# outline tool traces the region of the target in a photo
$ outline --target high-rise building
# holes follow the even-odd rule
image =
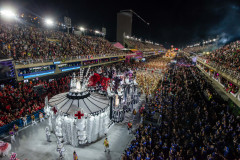
[[[117,42],[119,42],[124,45],[124,36],[131,36],[132,32],[132,12],[126,11],[127,12],[122,11],[117,14]]]

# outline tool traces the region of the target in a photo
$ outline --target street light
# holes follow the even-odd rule
[[[54,24],[53,20],[49,18],[46,18],[45,21],[46,25],[49,26],[53,26]]]
[[[94,32],[97,34],[101,33],[97,30]]]
[[[5,8],[1,10],[0,13],[0,14],[3,19],[10,20],[15,19],[17,15],[16,14],[14,10],[15,9],[9,8]]]
[[[84,29],[86,28],[80,27],[80,31],[82,31],[82,32],[86,30]]]

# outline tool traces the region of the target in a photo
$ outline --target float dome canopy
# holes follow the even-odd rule
[[[56,107],[57,111],[60,112],[64,113],[68,115],[74,114],[76,111],[83,110],[84,114],[88,114],[92,115],[97,114],[100,112],[104,112],[109,106],[109,99],[105,96],[102,95],[98,93],[80,92],[66,92],[53,96],[49,101],[49,105],[52,107]]]

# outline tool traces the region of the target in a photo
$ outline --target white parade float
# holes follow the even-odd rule
[[[110,105],[108,97],[95,92],[90,92],[87,87],[89,78],[88,74],[89,68],[85,76],[83,76],[83,69],[80,69],[80,76],[76,77],[74,74],[70,86],[70,92],[63,93],[56,95],[50,99],[48,103],[45,107],[45,112],[49,117],[49,124],[50,128],[56,135],[58,139],[71,144],[73,146],[79,146],[79,145],[93,142],[102,137],[108,132],[110,121]]]

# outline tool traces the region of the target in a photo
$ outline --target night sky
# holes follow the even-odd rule
[[[102,27],[106,27],[107,31],[107,39],[114,42],[116,39],[116,19],[118,11],[127,9],[131,9],[137,13],[151,25],[149,27],[135,16],[133,19],[133,35],[139,38],[151,40],[155,42],[167,45],[173,44],[177,47],[181,47],[185,45],[205,39],[211,36],[223,34],[227,35],[232,38],[237,38],[240,34],[240,0],[236,1],[224,0],[201,0],[197,1],[193,0],[189,0],[185,1],[181,0],[158,0],[153,1],[148,0],[144,1],[116,0],[108,1],[74,0],[19,0],[13,1],[19,9],[31,12],[39,16],[44,17],[48,15],[52,15],[52,17],[60,18],[66,15],[72,18],[72,23],[81,26],[88,28],[101,30]]]

